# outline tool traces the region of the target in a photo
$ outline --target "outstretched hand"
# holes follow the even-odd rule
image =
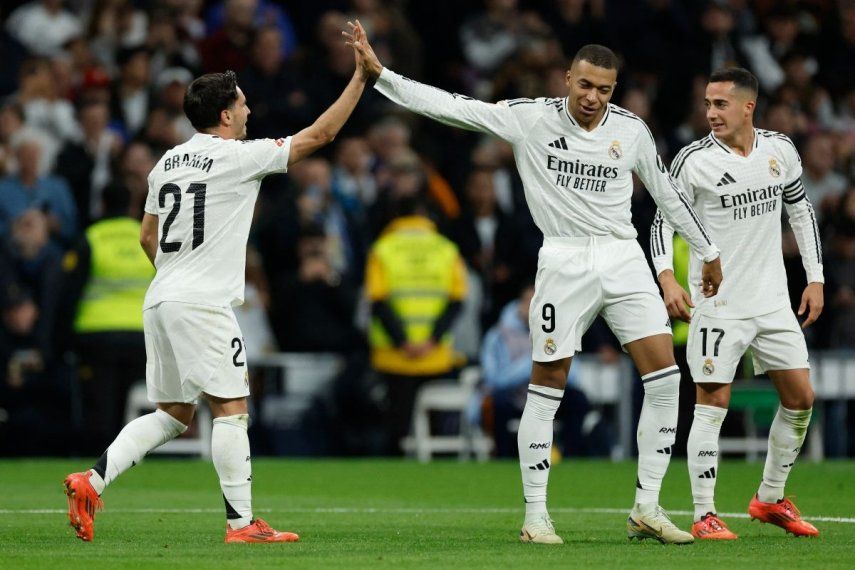
[[[355,24],[349,21],[350,32],[342,31],[342,35],[346,38],[346,44],[354,49],[358,73],[360,73],[365,80],[372,79],[376,79],[382,71],[383,67],[373,50],[367,38],[367,34],[358,19]]]

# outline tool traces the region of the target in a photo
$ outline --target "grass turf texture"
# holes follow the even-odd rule
[[[122,476],[104,495],[106,510],[98,514],[94,543],[79,542],[67,522],[61,482],[66,473],[84,468],[89,462],[60,460],[0,460],[0,568],[131,568],[161,566],[236,568],[286,567],[293,568],[544,568],[556,566],[633,567],[779,567],[850,568],[855,564],[855,523],[815,521],[822,535],[817,539],[793,538],[778,528],[738,518],[725,519],[741,539],[730,543],[701,542],[686,546],[663,546],[653,541],[628,542],[624,523],[634,495],[635,464],[564,460],[551,471],[550,510],[565,546],[523,545],[517,539],[523,511],[517,462],[467,463],[443,461],[425,465],[397,460],[323,461],[259,459],[253,463],[255,512],[276,528],[300,533],[300,543],[267,545],[225,545],[223,505],[213,465],[199,461],[152,458]],[[793,471],[788,488],[806,517],[855,517],[855,462],[833,462],[815,465],[803,462]],[[745,513],[762,471],[762,463],[729,462],[722,465],[717,504],[719,512]],[[691,510],[691,498],[685,462],[674,460],[661,495],[664,508]],[[689,514],[672,517],[685,530],[692,523]],[[599,508],[621,512],[591,512]]]

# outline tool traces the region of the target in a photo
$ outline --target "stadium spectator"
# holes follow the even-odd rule
[[[116,177],[117,181],[129,190],[131,202],[129,215],[139,220],[142,216],[143,207],[148,191],[148,185],[147,178],[156,163],[151,147],[143,141],[139,140],[130,143],[124,149],[118,160],[118,170]]]
[[[150,76],[150,57],[148,51],[141,47],[121,49],[117,56],[117,63],[119,67],[119,75],[113,85],[112,102],[112,117],[120,121],[127,136],[133,138],[143,127],[152,106],[148,89]]]
[[[32,0],[13,11],[6,22],[6,29],[22,44],[27,48],[30,53],[42,56],[50,56],[57,55],[65,43],[82,32],[82,27],[78,18],[63,7],[63,0]]]
[[[77,229],[76,207],[67,183],[61,177],[42,174],[43,144],[40,137],[30,133],[17,142],[15,151],[18,167],[17,173],[0,179],[0,239],[7,238],[13,221],[28,209],[39,209],[45,216],[52,241],[57,244],[68,244],[73,238]]]
[[[400,440],[409,433],[413,408],[418,389],[428,380],[449,375],[455,367],[452,338],[449,331],[459,312],[467,287],[465,265],[454,244],[438,233],[435,225],[427,216],[427,210],[418,194],[409,194],[398,198],[395,203],[397,215],[372,246],[367,262],[365,290],[371,305],[372,317],[369,335],[372,368],[380,374],[388,395],[387,421],[390,453],[398,453]]]
[[[102,218],[86,229],[85,234],[63,263],[68,297],[79,300],[73,326],[78,363],[78,381],[82,396],[87,405],[98,412],[84,415],[85,447],[76,452],[94,456],[111,441],[116,431],[124,425],[125,404],[130,387],[145,378],[145,347],[142,316],[143,297],[156,271],[139,245],[140,222],[130,216],[130,193],[122,186],[110,185],[100,194]]]
[[[78,126],[75,120],[73,107],[69,101],[62,98],[63,94],[58,92],[57,85],[49,59],[32,58],[24,62],[20,68],[21,84],[20,88],[14,96],[23,107],[27,125],[45,130],[51,137],[60,141],[72,140],[78,133]]]
[[[81,135],[77,140],[66,143],[57,159],[56,171],[61,172],[71,189],[77,208],[77,218],[81,227],[87,227],[91,221],[102,216],[102,191],[112,180],[112,163],[122,150],[122,141],[118,134],[109,128],[109,105],[104,102],[95,100],[84,102],[78,110],[78,118],[81,128]]]
[[[832,220],[830,244],[826,265],[829,279],[828,285],[829,313],[832,320],[830,326],[829,343],[831,347],[855,349],[855,186],[851,186],[843,196]]]
[[[827,214],[833,207],[839,199],[847,185],[845,177],[834,170],[836,161],[835,140],[830,134],[819,133],[806,140],[802,180],[809,200],[814,203],[823,215]]]
[[[498,323],[487,331],[482,346],[480,359],[483,383],[482,393],[477,401],[478,411],[485,406],[492,411],[492,431],[497,457],[517,457],[516,432],[509,429],[509,424],[522,416],[532,369],[532,352],[529,328],[529,310],[534,291],[534,283],[528,283],[522,288],[517,299],[504,306]],[[583,422],[590,408],[587,398],[574,384],[578,383],[578,373],[573,368],[568,376],[568,385],[556,418],[561,422],[560,448],[563,455],[577,456],[585,454],[586,446],[582,428]],[[470,415],[470,421],[478,421],[478,413]]]
[[[314,113],[314,105],[303,86],[303,79],[294,67],[286,62],[281,51],[282,35],[277,28],[268,26],[259,30],[253,42],[251,64],[239,75],[240,83],[245,92],[255,103],[253,110],[255,117],[253,128],[254,137],[275,137],[282,132],[294,132],[307,122]]]
[[[258,0],[226,0],[222,5],[223,15],[222,24],[202,41],[199,47],[203,69],[206,73],[222,71],[229,68],[239,73],[249,64],[249,55],[253,35],[256,29],[255,14],[259,4]]]

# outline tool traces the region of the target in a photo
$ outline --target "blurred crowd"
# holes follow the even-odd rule
[[[287,136],[310,124],[339,94],[353,72],[353,55],[340,36],[349,19],[360,18],[383,64],[411,78],[484,100],[567,95],[564,79],[569,60],[580,46],[597,42],[613,48],[623,60],[614,101],[648,122],[667,163],[682,146],[709,133],[702,99],[707,75],[714,69],[735,63],[756,73],[761,87],[755,124],[790,136],[802,155],[806,193],[817,211],[824,246],[827,312],[808,332],[811,348],[855,348],[855,2],[848,0],[471,0],[316,0],[312,2],[275,2],[271,0],[9,0],[0,9],[0,395],[0,454],[74,452],[74,426],[83,429],[87,406],[81,350],[115,352],[116,337],[103,338],[104,345],[81,342],[79,304],[94,270],[80,272],[81,263],[88,263],[87,228],[108,217],[139,219],[148,189],[146,176],[164,151],[194,134],[181,109],[185,87],[199,74],[234,69],[252,112],[248,125],[250,138]],[[385,405],[372,388],[368,322],[375,306],[365,296],[366,266],[374,245],[395,218],[417,215],[431,220],[436,231],[456,246],[465,265],[467,294],[440,336],[453,339],[457,365],[479,361],[484,335],[501,335],[503,310],[510,317],[532,281],[542,237],[528,215],[510,147],[502,141],[442,126],[404,112],[370,90],[337,140],[321,154],[263,182],[247,256],[247,303],[240,311],[249,359],[266,351],[333,352],[345,356],[347,375],[337,383],[342,394],[337,425],[354,427]],[[656,205],[639,184],[633,198],[633,218],[644,248]],[[789,231],[783,246],[795,306],[806,281],[794,239]],[[601,322],[585,338],[585,348],[610,361],[620,350]],[[122,392],[113,399],[121,411]]]

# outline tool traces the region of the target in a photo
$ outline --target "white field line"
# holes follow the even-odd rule
[[[521,508],[390,508],[322,507],[320,508],[300,508],[252,509],[257,512],[270,513],[346,514],[511,514],[522,514]],[[118,508],[104,510],[107,512],[125,514],[161,513],[166,514],[195,514],[222,513],[223,509],[203,508],[186,508],[182,509],[158,508]],[[551,513],[622,515],[628,515],[629,509],[623,508],[550,508]],[[66,509],[0,509],[0,515],[29,515],[66,514]],[[808,521],[855,524],[855,517],[807,516]],[[746,519],[750,516],[746,513],[731,513],[721,512],[720,517]],[[683,510],[674,510],[667,513],[674,515],[693,515],[693,511]]]

